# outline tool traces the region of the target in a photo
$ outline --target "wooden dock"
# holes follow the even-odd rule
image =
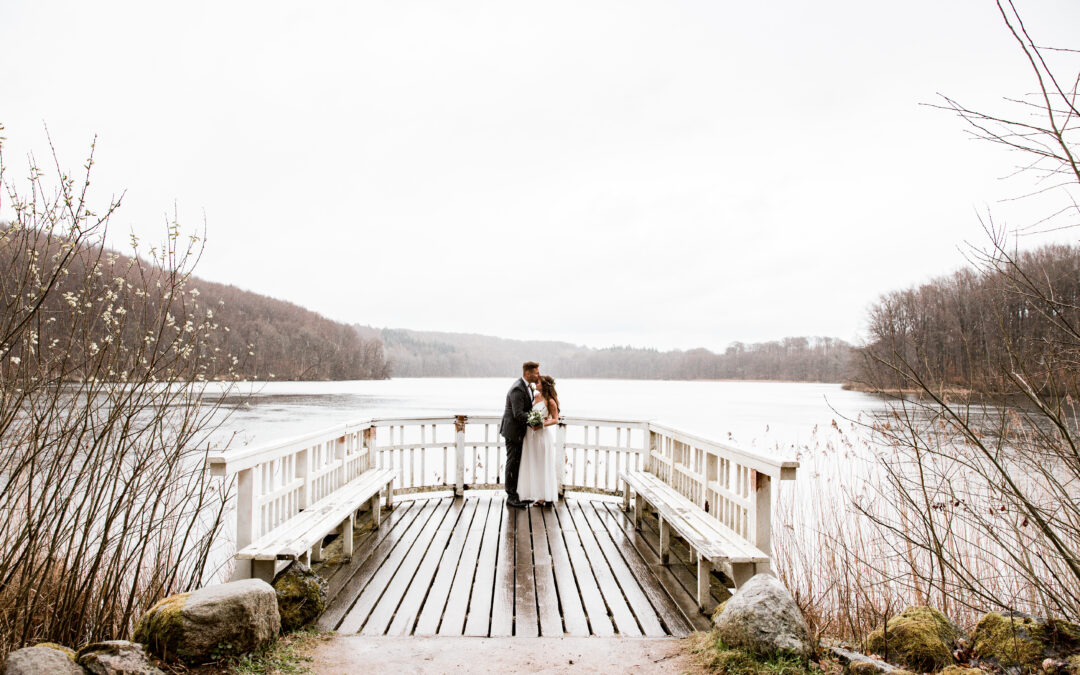
[[[709,620],[698,611],[695,597],[696,583],[678,558],[666,567],[659,564],[656,531],[635,532],[630,518],[620,510],[616,497],[574,492],[554,507],[507,509],[502,492],[470,491],[463,498],[441,493],[403,498],[383,518],[382,526],[358,538],[351,562],[324,567],[332,601],[318,624],[322,629],[369,635],[522,636],[677,636],[708,628]]]

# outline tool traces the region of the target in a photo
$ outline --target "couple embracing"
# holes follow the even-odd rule
[[[505,486],[508,507],[523,508],[533,503],[539,506],[553,504],[558,498],[557,464],[555,454],[554,426],[559,423],[559,404],[553,377],[540,374],[539,363],[528,361],[523,364],[523,376],[516,381],[507,394],[505,408],[500,430],[506,445]]]

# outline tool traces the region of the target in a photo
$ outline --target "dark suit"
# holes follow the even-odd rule
[[[518,501],[517,488],[523,441],[527,430],[527,418],[532,406],[532,394],[524,380],[519,378],[507,393],[504,413],[500,426],[500,432],[506,442],[505,488],[509,501]]]

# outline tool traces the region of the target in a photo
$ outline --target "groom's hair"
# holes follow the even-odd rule
[[[522,364],[523,373],[525,373],[539,368],[539,363],[532,361],[527,361]]]

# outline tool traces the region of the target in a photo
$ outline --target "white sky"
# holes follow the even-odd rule
[[[68,2],[5,0],[0,7],[0,115],[9,180],[24,175],[26,154],[46,158],[45,122],[67,166],[78,167],[94,134],[99,136],[95,185],[101,200],[126,188],[125,204],[113,226],[114,242],[121,245],[130,231],[157,241],[175,201],[184,225],[200,229],[205,211],[209,242],[199,275],[294,302],[339,320],[374,325],[564,340],[584,344],[723,349],[730,341],[754,342],[790,335],[860,336],[866,309],[882,292],[916,283],[961,266],[963,242],[984,240],[975,212],[989,207],[1016,226],[1044,216],[1044,203],[997,204],[1026,190],[1026,180],[1002,181],[1016,158],[968,139],[958,118],[923,106],[939,91],[984,109],[1031,90],[1031,77],[990,0],[699,2],[506,2]],[[1047,45],[1079,47],[1080,4],[1072,0],[1035,0],[1022,4],[1030,29]]]

